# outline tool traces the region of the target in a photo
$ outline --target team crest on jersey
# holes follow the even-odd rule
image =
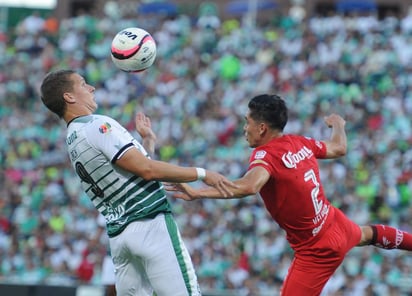
[[[260,150],[262,151],[258,151],[255,153],[255,157],[253,158],[258,159],[263,159],[265,157],[266,153],[266,151]]]
[[[111,125],[107,122],[106,122],[99,127],[99,132],[103,134],[104,134],[110,131],[111,129]]]

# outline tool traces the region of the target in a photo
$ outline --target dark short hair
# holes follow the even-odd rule
[[[248,107],[250,111],[249,114],[251,118],[255,121],[260,121],[265,123],[269,125],[272,129],[276,129],[282,132],[288,120],[288,110],[285,102],[280,96],[276,95],[263,94],[253,97],[249,102]]]
[[[74,70],[57,70],[47,74],[43,80],[40,88],[41,98],[44,105],[51,111],[57,115],[62,118],[65,112],[66,108],[66,104],[63,95],[66,92],[72,91],[73,87],[73,82],[70,76],[76,73]]]

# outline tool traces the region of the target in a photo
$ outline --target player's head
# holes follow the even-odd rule
[[[280,96],[276,95],[262,94],[264,95],[258,95],[251,99],[248,105],[249,111],[249,115],[254,121],[259,122],[263,122],[267,124],[270,128],[282,132],[287,122],[288,118],[288,110],[286,106],[285,102]]]
[[[75,71],[71,70],[57,70],[47,74],[42,83],[40,89],[42,102],[48,109],[56,114],[61,118],[62,118],[66,110],[66,103],[63,96],[65,92],[70,92],[73,88],[73,82],[72,75],[76,73]]]

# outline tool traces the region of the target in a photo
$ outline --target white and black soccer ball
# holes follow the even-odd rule
[[[111,47],[111,58],[116,67],[126,72],[140,72],[150,67],[155,62],[157,48],[156,47],[156,43],[150,33],[143,29],[134,27],[124,29],[117,33],[113,39]]]

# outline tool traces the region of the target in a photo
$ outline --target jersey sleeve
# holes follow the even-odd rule
[[[94,121],[92,125],[90,125],[88,131],[89,135],[88,138],[92,147],[101,152],[109,159],[113,162],[121,155],[126,151],[132,147],[134,147],[133,143],[135,140],[131,134],[122,126],[118,122],[113,119],[109,117],[102,116],[98,119]]]
[[[271,155],[264,149],[255,149],[252,153],[249,160],[249,166],[248,170],[250,170],[255,167],[261,167],[267,170],[269,174],[272,174],[273,169],[271,163],[273,163],[273,161],[271,161]]]
[[[305,145],[309,146],[309,147],[313,152],[316,158],[322,159],[326,157],[327,150],[326,145],[323,141],[316,140],[312,138],[308,137],[304,137],[306,143]]]

